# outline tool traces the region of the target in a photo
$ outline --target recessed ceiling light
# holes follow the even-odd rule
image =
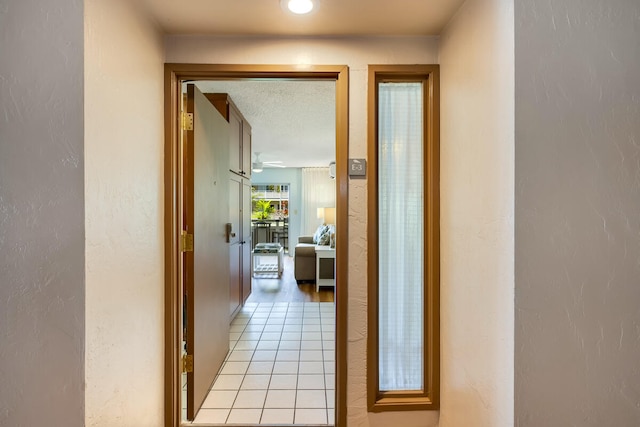
[[[306,14],[312,11],[314,7],[314,4],[312,0],[285,0],[288,10],[296,14]]]

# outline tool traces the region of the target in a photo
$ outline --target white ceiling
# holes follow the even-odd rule
[[[285,167],[314,167],[321,166],[328,167],[330,161],[335,161],[335,82],[319,81],[289,81],[256,80],[252,81],[200,81],[195,83],[203,93],[228,93],[252,127],[252,151],[261,153],[259,158],[263,161],[282,161]]]
[[[432,35],[439,34],[465,0],[320,0],[319,8],[309,15],[299,16],[286,12],[280,6],[280,0],[137,0],[148,15],[152,16],[165,34],[304,36]],[[253,152],[261,152],[262,161],[282,161],[287,167],[325,166],[335,158],[335,83],[322,82],[260,81],[237,81],[233,82],[199,82],[198,86],[205,92],[224,92],[229,94],[251,124],[253,132]]]
[[[317,12],[304,16],[297,16],[284,11],[280,6],[280,0],[136,0],[154,17],[165,33],[172,34],[249,35],[294,35],[317,36],[388,35],[438,35],[463,2],[465,0],[321,0]]]

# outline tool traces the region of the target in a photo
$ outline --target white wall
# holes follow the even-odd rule
[[[513,2],[506,0],[467,0],[441,36],[441,270],[442,397],[440,427],[500,427],[513,425],[514,277],[514,49]]]
[[[367,64],[432,64],[437,62],[438,38],[415,37],[367,38],[278,39],[274,38],[223,38],[180,36],[168,36],[166,40],[166,62],[220,63],[235,64],[318,64],[348,65],[350,74],[349,100],[350,104],[349,121],[350,157],[366,158],[367,123],[366,119]],[[388,426],[391,420],[394,424],[408,427],[415,426],[436,425],[438,413],[408,412],[389,414],[369,414],[366,408],[366,366],[362,363],[366,358],[366,268],[366,180],[351,180],[349,186],[349,305],[348,390],[347,397],[349,426]]]
[[[82,426],[84,419],[84,287],[83,92],[83,2],[78,0],[20,1],[0,0],[0,426]]]
[[[640,425],[640,285],[640,2],[633,0],[567,0],[560,2],[536,2],[519,0],[515,2],[516,40],[516,214],[516,425],[523,427],[580,425],[586,427]]]
[[[152,24],[138,14],[127,0],[85,0],[85,125],[86,280],[86,426],[160,426],[163,422],[163,358],[164,292],[163,269],[163,49],[161,37]]]

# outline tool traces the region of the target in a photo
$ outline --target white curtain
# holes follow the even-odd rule
[[[322,224],[322,219],[317,217],[317,209],[327,207],[335,207],[335,180],[329,177],[329,167],[324,168],[302,168],[302,192],[301,215],[301,235],[312,235],[320,224]]]
[[[421,83],[380,83],[379,88],[378,195],[379,253],[379,390],[422,390],[424,386],[423,297],[424,253],[423,152],[423,89]]]

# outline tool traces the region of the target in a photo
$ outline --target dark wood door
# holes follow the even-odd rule
[[[241,225],[241,211],[242,207],[241,196],[243,178],[232,173],[229,180],[229,215],[231,226],[230,249],[230,270],[229,293],[230,299],[229,314],[233,317],[241,307],[243,302],[242,297],[242,288],[241,265],[242,248],[241,239],[242,234]]]
[[[251,140],[252,136],[252,132],[251,127],[247,121],[243,119],[242,128],[242,169],[243,175],[247,178],[251,178],[252,160],[252,144]]]
[[[242,118],[235,108],[229,108],[229,124],[231,129],[229,153],[230,165],[230,170],[241,175],[242,173],[242,151],[241,147],[242,139]]]
[[[229,137],[229,124],[195,86],[190,84],[187,88],[187,112],[193,115],[193,129],[186,132],[184,147],[183,180],[183,230],[193,236],[193,251],[184,253],[184,276],[186,295],[186,341],[187,353],[193,357],[193,370],[187,374],[187,419],[193,420],[201,406],[229,349],[229,247],[226,234],[229,211],[229,187],[228,183],[229,167],[228,145]]]
[[[245,173],[248,172],[245,168],[243,171],[243,155],[242,147],[243,129],[245,121],[242,115],[227,93],[206,93],[205,95],[230,124],[230,142],[229,151],[230,165],[229,169],[233,172],[248,177]],[[250,151],[250,142],[248,148]],[[249,131],[250,134],[250,126]]]
[[[249,181],[245,179],[243,181],[242,206],[242,210],[241,214],[242,218],[242,243],[242,302],[245,303],[251,292],[251,278],[252,274],[251,257],[252,244],[251,221],[251,185]]]

